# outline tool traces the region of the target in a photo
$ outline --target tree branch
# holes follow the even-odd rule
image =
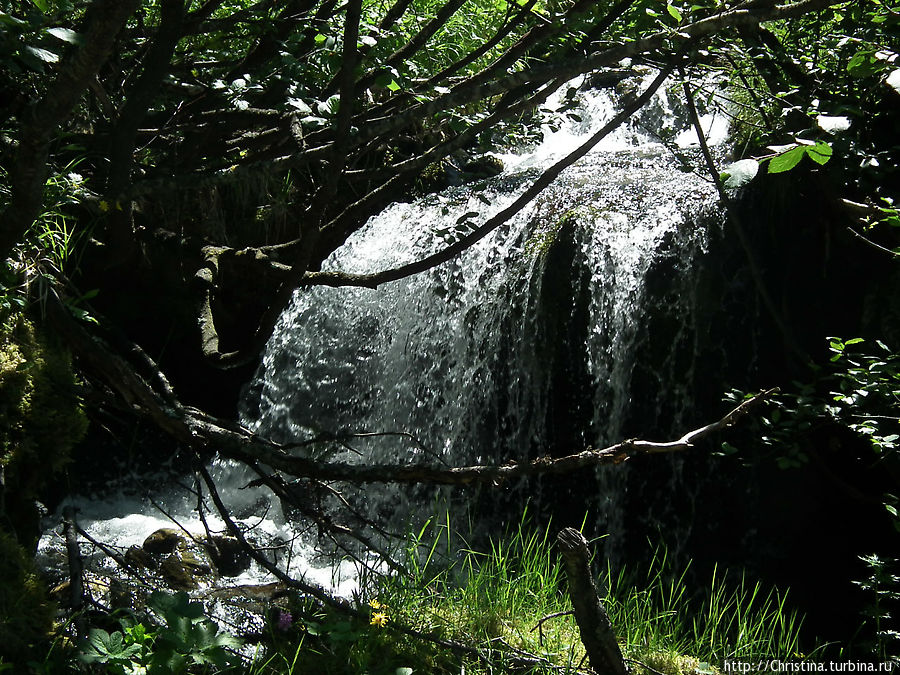
[[[418,261],[389,270],[370,274],[348,274],[340,272],[307,272],[301,281],[305,285],[354,286],[374,288],[382,284],[417,274],[448,261],[485,237],[519,212],[556,179],[566,169],[583,157],[604,138],[617,128],[634,113],[646,104],[672,70],[671,66],[661,71],[645,91],[621,111],[577,149],[550,167],[521,195],[510,205],[489,219],[480,227],[441,251]]]
[[[11,197],[9,206],[0,213],[0,260],[6,259],[41,213],[44,185],[47,175],[47,162],[52,135],[71,113],[80,98],[110,54],[117,35],[129,17],[140,3],[140,0],[96,0],[89,9],[83,44],[66,57],[60,67],[57,77],[40,100],[28,108],[20,135],[15,161],[10,173]]]
[[[597,450],[591,449],[556,459],[541,457],[529,462],[507,464],[500,466],[492,465],[440,468],[424,465],[358,465],[340,462],[320,463],[309,459],[290,456],[282,447],[246,438],[240,440],[211,426],[196,430],[199,434],[208,438],[213,447],[218,447],[222,455],[244,462],[258,461],[292,476],[314,478],[321,480],[339,480],[354,483],[422,483],[460,486],[478,484],[495,484],[525,476],[568,473],[594,466],[620,463],[638,455],[668,453],[688,450],[699,441],[718,431],[734,424],[752,408],[778,389],[769,389],[741,403],[716,422],[692,431],[674,441],[658,442],[631,439]]]

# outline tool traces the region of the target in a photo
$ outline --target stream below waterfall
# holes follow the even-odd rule
[[[365,462],[416,462],[453,465],[520,461],[542,455],[555,456],[620,440],[632,397],[631,385],[637,346],[644,337],[648,270],[664,257],[679,274],[690,274],[692,259],[705,251],[708,223],[717,221],[712,183],[682,169],[672,149],[690,149],[697,139],[662,88],[649,105],[566,172],[519,214],[451,262],[377,289],[315,287],[299,290],[282,316],[242,404],[242,424],[279,442],[310,442],[298,451],[315,458]],[[505,167],[501,175],[392,206],[365,224],[322,267],[361,274],[394,267],[439,251],[512,201],[549,165],[567,155],[616,112],[616,94],[611,90],[589,90],[575,81],[547,102],[549,110],[561,106],[567,89],[577,89],[577,114],[547,116],[542,142],[532,148],[497,155]],[[89,536],[129,560],[154,532],[167,528],[201,537],[226,528],[210,503],[199,510],[192,477],[125,475],[102,494],[73,495],[62,505],[75,507],[78,524]],[[348,561],[333,565],[317,557],[315,527],[289,512],[264,488],[243,488],[256,477],[246,468],[215,459],[209,468],[236,522],[288,573],[347,597],[357,589],[357,568]],[[351,497],[351,505],[371,519],[393,525],[433,507],[434,492],[369,486]],[[622,531],[627,527],[619,500],[623,473],[615,467],[578,477],[582,492],[593,495],[603,519],[597,530]],[[266,571],[249,562],[233,575],[193,586],[195,595],[223,600],[222,588],[264,584],[274,580]],[[38,560],[60,580],[67,577],[59,514],[48,518]],[[95,579],[121,577],[117,562],[95,545],[82,539],[82,554]],[[704,116],[711,144],[723,144],[729,127],[724,117]],[[542,497],[532,485],[516,497],[520,505]],[[677,381],[682,373],[659,371],[660,388]],[[311,442],[318,438],[340,438],[340,442]],[[521,488],[504,486],[507,496]]]

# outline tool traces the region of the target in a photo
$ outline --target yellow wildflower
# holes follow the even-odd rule
[[[109,204],[106,200],[100,200],[99,204],[98,205],[101,212],[108,212],[110,207]]]
[[[368,604],[371,608],[376,610],[381,609],[383,605],[376,599],[371,599]]]
[[[370,623],[371,625],[376,626],[383,627],[388,623],[389,619],[388,615],[383,612],[377,612],[373,614]]]

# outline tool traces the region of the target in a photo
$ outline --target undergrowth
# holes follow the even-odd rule
[[[566,592],[565,577],[554,544],[553,529],[533,529],[524,518],[515,528],[478,551],[452,530],[449,521],[430,522],[412,536],[401,558],[410,574],[365,578],[359,606],[366,608],[368,620],[351,620],[329,611],[294,606],[291,629],[274,630],[279,645],[254,667],[253,673],[368,673],[372,675],[407,675],[411,673],[444,673],[482,675],[499,672],[572,673],[587,672],[588,666]],[[677,570],[661,547],[644,569],[612,569],[611,565],[599,566],[597,581],[624,654],[636,672],[661,672],[665,675],[711,674],[720,672],[726,659],[798,659],[802,654],[799,636],[801,619],[786,606],[786,594],[715,571],[706,588],[690,588],[686,569]],[[435,641],[423,640],[410,632],[431,636]]]
[[[586,673],[589,669],[566,591],[566,581],[550,528],[536,529],[524,518],[515,528],[479,549],[469,545],[445,521],[431,521],[407,539],[406,548],[395,555],[409,574],[363,575],[354,614],[344,614],[303,596],[294,596],[272,608],[264,631],[242,646],[203,615],[199,604],[177,596],[168,604],[179,610],[161,626],[141,624],[132,614],[116,633],[94,630],[79,659],[69,658],[69,672],[95,672],[98,664],[116,668],[105,672],[242,672],[257,675],[334,675],[352,673],[375,675],[530,673],[537,675]],[[803,658],[799,638],[800,618],[786,606],[785,594],[715,571],[706,589],[689,586],[686,568],[677,570],[661,547],[643,569],[613,569],[611,565],[595,565],[598,586],[631,671],[648,675],[718,675],[728,658],[742,661]],[[60,672],[47,663],[31,672]],[[158,670],[157,664],[179,665],[177,670]],[[54,650],[53,663],[60,664],[60,649]]]

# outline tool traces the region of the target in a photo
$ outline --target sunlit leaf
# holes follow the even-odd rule
[[[830,159],[833,153],[833,150],[829,144],[820,141],[813,146],[805,148],[806,154],[815,162],[821,165],[826,164]]]
[[[817,126],[828,133],[835,134],[848,130],[851,125],[850,119],[846,116],[837,116],[819,115],[816,119]]]
[[[900,93],[900,69],[895,69],[888,75],[885,81],[891,87],[898,93]]]
[[[72,44],[83,44],[83,37],[75,31],[70,29],[59,27],[49,28],[46,32],[60,40]]]
[[[798,164],[806,153],[807,147],[795,147],[769,160],[768,173],[779,173],[791,170]]]
[[[752,159],[744,159],[733,163],[725,168],[722,173],[722,178],[724,186],[731,189],[739,188],[747,184],[757,175],[759,168],[759,161]]]
[[[33,56],[44,63],[55,63],[59,61],[59,55],[51,51],[44,49],[31,46],[25,46],[24,49],[27,53]]]

